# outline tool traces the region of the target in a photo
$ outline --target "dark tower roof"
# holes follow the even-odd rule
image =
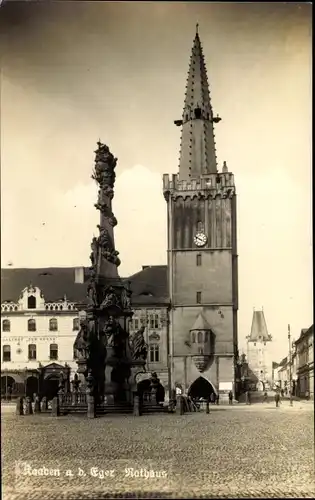
[[[187,180],[211,173],[217,173],[217,164],[214,134],[214,124],[221,120],[219,117],[214,117],[211,104],[209,88],[205,63],[197,24],[197,28],[192,50],[189,67],[182,120],[175,121],[175,124],[182,127],[179,174],[180,180]]]
[[[250,334],[248,338],[249,341],[263,341],[263,342],[267,341],[271,341],[271,337],[268,332],[266,323],[263,311],[254,311],[253,316],[251,330]]]

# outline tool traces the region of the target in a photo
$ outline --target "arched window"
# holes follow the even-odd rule
[[[198,343],[202,343],[203,341],[203,334],[200,330],[198,333]]]
[[[29,344],[28,347],[28,359],[31,360],[36,360],[36,345],[34,344]]]
[[[5,332],[10,332],[11,328],[10,329],[11,324],[10,326],[10,320],[6,319],[4,319],[2,323],[2,331]]]
[[[159,345],[157,344],[151,344],[149,350],[150,356],[149,358],[151,363],[159,362]]]
[[[191,339],[192,343],[196,343],[196,336],[195,332],[192,332],[191,335]]]
[[[73,330],[75,331],[79,330],[80,326],[80,322],[79,318],[74,318],[73,321]]]
[[[56,344],[50,344],[49,350],[50,348],[50,352],[49,356],[50,360],[57,360],[58,358],[58,345]]]
[[[197,223],[197,231],[200,232],[204,231],[204,226],[203,222],[199,221]]]
[[[52,331],[57,331],[58,329],[58,322],[56,318],[53,318],[49,320],[49,330]]]
[[[28,331],[36,331],[36,321],[33,319],[29,319],[28,322]]]
[[[10,345],[3,345],[2,354],[3,362],[7,362],[11,361],[11,349]]]
[[[28,298],[28,309],[35,309],[36,307],[36,297],[32,295],[31,294]]]

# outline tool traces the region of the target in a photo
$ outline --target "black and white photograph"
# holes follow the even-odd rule
[[[1,228],[1,416],[2,494],[4,500],[77,500],[119,498],[314,498],[314,358],[312,209],[312,2],[205,2],[23,1],[0,1],[1,64],[0,87]]]

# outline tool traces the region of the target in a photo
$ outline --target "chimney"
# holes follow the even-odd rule
[[[75,269],[75,283],[78,284],[83,284],[84,282],[84,267],[78,267],[76,268]]]

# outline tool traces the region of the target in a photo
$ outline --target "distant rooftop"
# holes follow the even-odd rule
[[[41,290],[44,296],[46,302],[52,302],[60,300],[66,295],[67,299],[72,302],[82,302],[85,300],[87,291],[87,283],[89,276],[89,268],[84,268],[84,283],[75,283],[75,270],[78,268],[70,267],[52,267],[50,268],[10,268],[1,270],[1,302],[10,301],[17,302],[23,289],[31,284]],[[167,288],[167,265],[157,265],[155,266],[143,266],[142,270],[135,274],[127,278],[122,278],[123,281],[130,281],[132,293],[132,302],[134,306],[149,305],[160,305],[169,303]]]
[[[261,311],[255,311],[253,312],[253,316],[251,330],[250,334],[248,338],[249,341],[263,341],[263,342],[267,341],[271,341],[271,337],[268,332],[266,323],[264,315],[264,313],[261,309]]]

